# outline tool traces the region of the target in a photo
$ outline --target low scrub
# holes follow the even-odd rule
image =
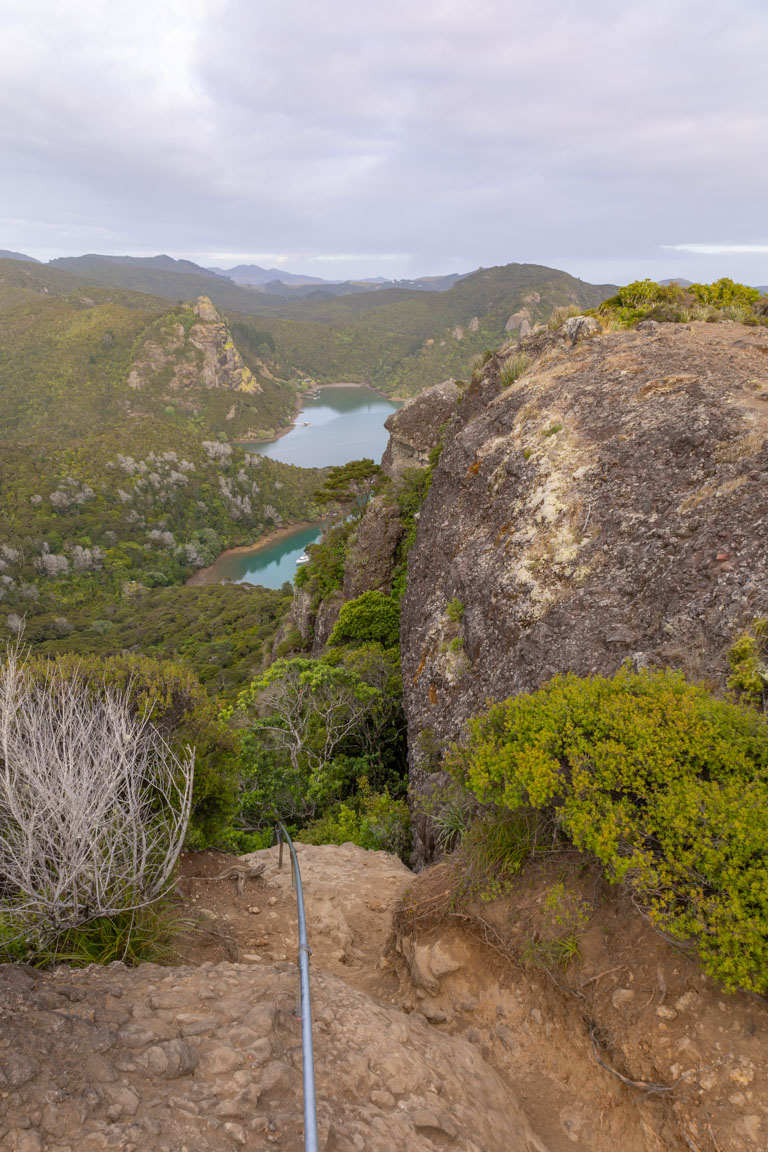
[[[611,882],[624,882],[655,925],[677,941],[696,944],[705,970],[731,990],[738,987],[765,994],[768,983],[768,722],[752,708],[713,698],[707,690],[670,671],[633,673],[623,669],[614,678],[560,676],[536,692],[499,703],[472,723],[467,744],[454,752],[454,766],[479,800],[516,813],[539,812],[580,848],[598,858]]]
[[[396,854],[406,862],[411,848],[411,826],[408,805],[405,798],[392,796],[388,790],[375,793],[371,791],[366,780],[362,779],[358,783],[358,793],[345,802],[341,802],[319,819],[310,824],[300,835],[303,842],[315,844],[339,844],[351,842],[370,850],[381,850]]]
[[[693,284],[683,287],[675,283],[663,285],[651,280],[635,281],[620,289],[616,295],[604,301],[597,310],[597,314],[622,327],[632,327],[642,320],[651,319],[661,322],[685,323],[697,320],[712,322],[731,320],[753,326],[768,323],[768,297],[761,296],[759,290],[722,278],[711,284]]]
[[[399,641],[400,607],[392,598],[377,590],[371,590],[363,593],[355,599],[348,601],[342,606],[338,620],[332,632],[328,642],[331,647],[352,644],[378,643],[387,649],[397,646]]]

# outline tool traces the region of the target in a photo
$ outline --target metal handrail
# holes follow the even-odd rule
[[[300,975],[300,1002],[301,1006],[304,1113],[305,1152],[318,1152],[318,1141],[311,1008],[309,973],[309,958],[311,954],[307,939],[305,911],[300,871],[296,851],[289,833],[282,823],[278,822],[276,829],[279,848],[279,868],[282,868],[283,840],[287,842],[291,854],[292,874],[297,896],[299,941],[298,956]]]

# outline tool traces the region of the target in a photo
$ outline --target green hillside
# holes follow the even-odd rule
[[[175,302],[183,302],[205,295],[209,296],[219,308],[229,311],[238,311],[254,315],[258,314],[257,302],[264,296],[258,290],[238,285],[227,278],[208,271],[187,261],[174,261],[167,257],[148,258],[144,259],[95,255],[58,258],[48,266],[74,275],[81,280],[96,284],[100,283],[140,292],[147,292]]]
[[[276,526],[308,518],[319,474],[247,454],[229,442],[242,432],[281,426],[292,412],[296,393],[268,376],[254,352],[241,358],[223,322],[149,296],[111,287],[88,285],[58,268],[0,260],[0,635],[13,636],[22,628],[29,643],[87,650],[91,639],[108,635],[123,619],[120,646],[126,646],[135,599],[146,587],[171,593],[197,568],[212,561],[224,547],[256,541]]]
[[[268,362],[274,374],[285,379],[309,376],[321,381],[350,380],[370,382],[391,395],[412,395],[447,377],[467,375],[474,357],[506,339],[505,325],[514,314],[523,311],[530,326],[547,321],[556,307],[592,308],[616,291],[614,285],[589,285],[561,271],[537,265],[514,264],[478,270],[440,293],[399,287],[335,297],[322,293],[304,300],[287,288],[286,295],[271,295],[254,288],[241,287],[221,277],[190,273],[186,264],[162,258],[125,264],[108,258],[87,256],[56,261],[56,265],[86,278],[158,294],[178,302],[206,294],[228,317],[269,336],[274,343]]]
[[[273,335],[276,358],[284,375],[310,375],[321,381],[344,380],[368,381],[391,395],[410,396],[446,378],[466,375],[475,357],[516,334],[504,330],[510,318],[521,312],[528,324],[545,323],[556,308],[574,306],[580,309],[594,307],[616,290],[611,285],[591,286],[562,272],[535,265],[509,265],[477,271],[443,292],[428,293],[397,288],[335,299],[294,302],[289,306],[270,298],[258,320],[258,326]]]

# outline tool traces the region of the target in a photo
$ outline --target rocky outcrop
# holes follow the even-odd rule
[[[291,607],[275,638],[273,645],[273,656],[277,655],[291,635],[302,642],[296,646],[310,647],[314,656],[322,654],[345,601],[353,599],[368,591],[391,591],[396,550],[403,531],[400,509],[386,493],[373,498],[348,542],[344,569],[343,588],[333,592],[318,602],[306,588],[295,589]]]
[[[253,393],[262,391],[260,384],[243,362],[219,313],[207,297],[199,297],[192,311],[199,321],[187,326],[177,321],[152,329],[136,359],[128,380],[132,388],[139,389],[152,384],[160,378],[171,391],[185,390],[195,386],[226,389],[235,392]]]
[[[384,496],[377,496],[371,500],[361,521],[354,541],[349,546],[346,558],[344,580],[344,599],[349,600],[359,596],[366,591],[375,590],[387,593],[391,590],[393,563],[396,548],[403,531],[399,507]]]
[[[291,638],[296,638],[297,642],[296,647],[307,646],[312,640],[314,635],[315,613],[310,592],[303,588],[294,588],[290,609],[275,635],[272,650],[273,659],[278,658],[285,644],[289,642]]]
[[[505,325],[505,332],[511,332],[516,331],[522,336],[530,335],[531,327],[532,315],[529,309],[525,308],[513,313],[508,319]]]
[[[337,590],[321,601],[314,618],[312,654],[317,656],[323,653],[338,618],[345,599],[343,592]]]
[[[627,659],[636,666],[672,665],[698,678],[722,679],[728,642],[747,621],[768,609],[768,333],[734,324],[661,325],[641,332],[594,333],[594,324],[569,323],[569,332],[541,332],[522,344],[532,361],[527,373],[504,390],[500,381],[505,357],[496,357],[460,400],[424,507],[411,553],[402,627],[404,689],[412,762],[412,787],[419,789],[432,766],[425,750],[461,736],[466,720],[493,699],[536,688],[557,672],[612,673]],[[390,465],[424,459],[423,430],[442,426],[451,407],[443,387],[426,392],[391,419]]]
[[[382,460],[382,469],[393,479],[400,479],[406,469],[426,467],[430,453],[440,441],[447,425],[454,415],[459,396],[459,386],[450,379],[427,390],[404,404],[385,421],[385,426],[390,433],[390,439]]]

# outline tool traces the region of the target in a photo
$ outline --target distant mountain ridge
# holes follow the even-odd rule
[[[297,298],[314,298],[316,291],[331,296],[345,295],[367,291],[379,291],[383,289],[397,287],[421,291],[446,291],[458,281],[472,273],[457,273],[440,276],[426,276],[413,279],[395,280],[379,276],[348,280],[331,280],[275,268],[266,269],[256,264],[241,264],[228,269],[216,267],[208,269],[218,275],[227,277],[240,285],[259,288],[268,294],[285,296],[293,295]]]
[[[277,280],[284,284],[308,285],[313,284],[326,284],[324,278],[292,273],[282,269],[273,268],[267,269],[255,264],[241,264],[228,269],[223,269],[215,267],[208,270],[220,276],[225,276],[239,284],[253,286],[265,285],[272,281]]]
[[[107,254],[97,254],[91,253],[76,257],[58,257],[47,262],[54,267],[58,267],[81,274],[87,271],[115,266],[138,270],[154,269],[175,274],[191,274],[205,277],[218,276],[219,274],[186,259],[176,259],[164,254],[148,257],[123,256]]]
[[[8,250],[0,249],[0,259],[10,259],[24,262],[37,263],[41,262],[26,254]]]
[[[95,285],[166,298],[176,304],[206,295],[232,323],[235,342],[244,341],[255,350],[274,380],[297,382],[308,377],[318,382],[348,381],[369,382],[390,395],[408,396],[449,377],[468,378],[475,357],[548,321],[555,308],[592,308],[617,291],[614,285],[590,285],[558,270],[531,264],[510,264],[466,274],[376,285],[349,283],[293,286],[274,281],[268,286],[243,286],[216,272],[166,256],[143,258],[88,255],[61,259],[47,265],[8,261],[0,287],[0,302],[9,277],[26,282],[33,268],[51,294],[76,290],[89,297]]]

